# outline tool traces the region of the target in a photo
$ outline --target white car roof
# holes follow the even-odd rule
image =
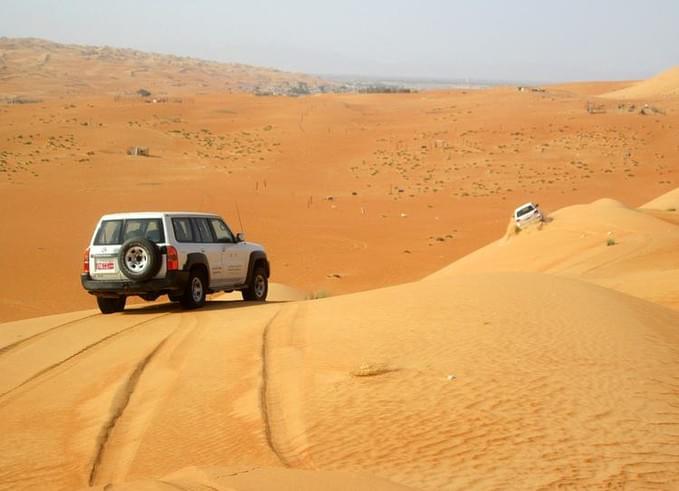
[[[527,206],[531,206],[535,207],[535,204],[532,202],[528,202],[519,206],[515,209],[515,213],[521,209]]]
[[[101,221],[102,220],[131,219],[157,218],[161,218],[164,216],[186,216],[209,217],[218,217],[219,215],[212,213],[191,212],[175,211],[148,211],[144,212],[126,212],[102,215]]]

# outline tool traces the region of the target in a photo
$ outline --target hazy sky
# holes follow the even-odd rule
[[[11,37],[38,37],[61,42],[135,48],[141,50],[260,65],[311,73],[392,76],[552,81],[565,80],[644,78],[679,63],[679,0],[449,0],[340,0],[234,1],[202,0],[183,1],[175,0],[0,0],[0,35]]]

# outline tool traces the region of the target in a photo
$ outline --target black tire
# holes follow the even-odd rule
[[[119,263],[121,272],[130,279],[137,281],[142,281],[147,280],[155,276],[161,268],[161,256],[160,251],[156,244],[149,240],[143,237],[135,237],[124,242],[121,247],[118,256]]]
[[[206,274],[201,269],[193,269],[190,273],[184,294],[182,295],[181,302],[182,306],[186,309],[193,309],[201,307],[205,304],[207,289],[208,287]]]
[[[97,296],[97,302],[98,306],[102,314],[109,314],[117,312],[122,312],[125,307],[127,297],[123,296],[119,297],[103,297]]]
[[[262,302],[266,300],[268,293],[268,280],[265,267],[257,266],[253,272],[247,288],[242,291],[242,296],[245,301],[258,301]]]

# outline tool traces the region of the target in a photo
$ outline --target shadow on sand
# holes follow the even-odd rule
[[[239,309],[255,307],[266,305],[279,304],[287,303],[287,301],[274,301],[260,302],[237,300],[208,300],[202,308],[190,310],[185,309],[178,303],[164,303],[148,305],[136,305],[128,307],[122,313],[122,315],[144,315],[176,312],[178,313],[187,312],[217,311],[224,310]]]

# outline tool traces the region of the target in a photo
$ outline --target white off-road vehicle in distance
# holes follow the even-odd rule
[[[244,300],[266,301],[270,266],[264,248],[258,244],[246,242],[243,233],[234,235],[223,219],[215,214],[184,212],[137,212],[106,215],[99,220],[89,245],[84,254],[81,281],[84,288],[96,297],[101,312],[107,314],[124,310],[127,297],[136,295],[150,302],[165,294],[188,309],[200,307],[205,303],[207,293],[240,290]]]
[[[517,207],[514,212],[513,216],[516,226],[522,229],[531,223],[544,221],[544,216],[537,203],[529,202]]]

